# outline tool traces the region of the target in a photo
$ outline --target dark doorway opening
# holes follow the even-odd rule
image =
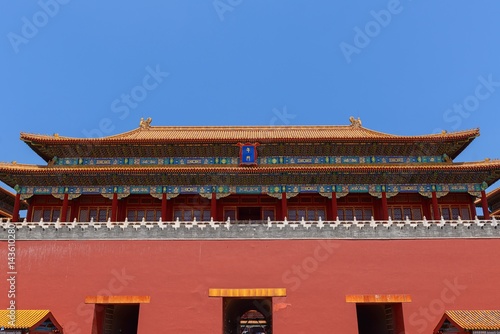
[[[223,334],[272,334],[272,298],[224,298],[223,305]]]
[[[261,208],[259,207],[239,207],[238,210],[238,220],[262,220],[261,213]]]
[[[404,333],[404,327],[402,309],[402,303],[375,303],[371,304],[367,303],[368,304],[357,304],[356,307],[358,323],[358,334],[393,334]]]
[[[98,329],[98,333],[107,334],[113,334],[117,333],[126,334],[137,334],[139,311],[139,304],[107,304],[103,305],[96,305],[96,326]]]

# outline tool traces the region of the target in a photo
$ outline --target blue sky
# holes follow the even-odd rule
[[[481,135],[460,157],[461,162],[500,157],[497,132],[500,106],[500,19],[500,2],[492,0],[477,1],[449,0],[438,1],[414,0],[388,1],[214,0],[113,1],[41,0],[40,1],[4,1],[0,13],[0,104],[3,126],[0,136],[0,160],[33,163],[43,162],[19,138],[19,132],[51,134],[80,137],[116,134],[136,128],[141,117],[153,117],[152,125],[254,125],[349,124],[349,116],[361,117],[364,127],[395,134],[412,135],[433,133],[442,130],[453,131],[480,127]]]

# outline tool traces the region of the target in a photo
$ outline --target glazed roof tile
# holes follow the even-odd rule
[[[500,310],[450,310],[445,312],[449,319],[454,322],[462,328],[466,330],[500,330]]]
[[[372,164],[344,165],[329,164],[325,165],[320,164],[302,165],[298,166],[294,165],[265,165],[246,167],[233,165],[229,166],[211,165],[196,166],[190,165],[169,165],[133,166],[129,165],[115,166],[52,166],[11,163],[0,163],[0,172],[6,172],[11,173],[15,172],[28,174],[32,173],[37,174],[84,173],[93,173],[97,172],[108,173],[151,173],[149,172],[180,173],[249,173],[296,172],[357,172],[361,173],[374,172],[437,171],[473,171],[496,170],[500,170],[500,160],[489,160],[487,161],[454,163],[450,164],[416,164],[400,165],[380,164],[376,165]]]
[[[7,329],[11,328],[19,329],[30,328],[35,325],[40,321],[44,319],[50,312],[49,310],[16,310],[15,317],[16,315],[15,325],[9,324],[10,319],[9,317],[10,311],[4,309],[0,311],[0,327],[3,327]]]
[[[45,135],[21,133],[21,139],[28,142],[59,143],[66,143],[82,141],[101,143],[142,142],[157,141],[180,142],[223,142],[246,141],[326,141],[337,140],[341,141],[354,140],[365,141],[375,139],[381,139],[398,141],[413,140],[423,141],[442,140],[448,140],[452,138],[473,138],[479,135],[479,129],[456,132],[414,136],[399,136],[376,131],[359,126],[348,126],[153,126],[146,128],[139,128],[121,134],[100,138],[78,138],[55,135]]]

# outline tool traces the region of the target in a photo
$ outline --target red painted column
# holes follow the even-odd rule
[[[381,197],[382,205],[382,220],[388,220],[388,206],[386,193],[384,190],[382,193],[382,199]]]
[[[473,219],[475,218],[477,214],[476,209],[476,207],[474,201],[472,201],[469,205],[471,217],[469,218]],[[464,219],[464,217],[461,218]]]
[[[63,202],[60,219],[60,222],[66,222],[67,213],[69,200],[68,201],[68,197],[69,197],[67,193],[64,194]]]
[[[440,220],[439,206],[438,205],[437,195],[435,191],[433,191],[432,194],[432,200],[433,218],[435,220]]]
[[[487,199],[486,194],[484,190],[482,190],[481,193],[481,201],[483,212],[483,217],[488,220],[491,219],[489,211]]]
[[[18,222],[20,217],[19,218],[20,204],[20,198],[21,194],[20,193],[16,193],[13,211],[12,223],[13,222]]]
[[[212,192],[211,201],[211,217],[215,222],[217,219],[217,202],[216,193],[214,192]]]
[[[113,196],[112,203],[111,220],[112,222],[116,222],[117,220],[117,216],[118,202],[118,198],[117,193],[114,193]]]
[[[332,197],[331,201],[332,207],[332,219],[335,220],[337,219],[338,215],[338,205],[336,196],[336,192],[332,192]]]
[[[161,217],[162,221],[168,221],[167,214],[167,194],[165,193],[162,194],[161,211]]]
[[[33,211],[32,200],[30,199],[28,199],[28,209],[26,217],[26,220],[29,222],[33,221],[32,220]]]
[[[75,219],[79,220],[79,201],[80,201],[77,197],[77,199],[72,200],[70,206],[71,206],[70,217],[70,221],[72,221]]]
[[[284,220],[286,216],[287,218],[288,213],[287,204],[286,192],[283,192],[281,197],[282,215],[281,220]]]

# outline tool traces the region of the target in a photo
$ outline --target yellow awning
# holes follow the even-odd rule
[[[216,288],[210,288],[209,291],[209,297],[282,297],[286,296],[286,288],[250,288],[238,289]]]

